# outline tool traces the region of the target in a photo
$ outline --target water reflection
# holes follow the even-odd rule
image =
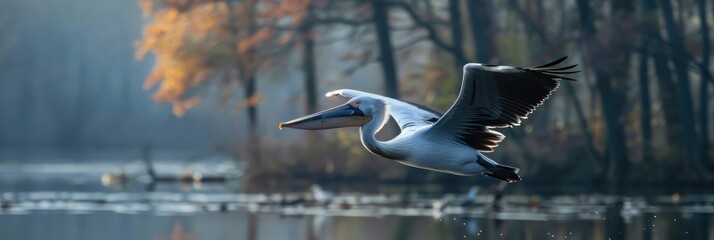
[[[554,193],[552,189],[504,189],[500,186],[465,189],[457,192],[418,191],[419,187],[412,187],[408,190],[392,187],[371,186],[367,190],[333,189],[314,185],[272,192],[247,193],[238,188],[207,184],[197,188],[178,184],[159,185],[151,192],[141,186],[114,188],[102,187],[95,178],[94,185],[57,187],[57,181],[16,179],[10,190],[0,183],[0,235],[15,239],[609,239],[713,239],[714,196],[709,189],[699,189],[671,194],[661,189],[645,194],[602,194],[590,191],[559,191]],[[68,180],[65,175],[65,184],[76,184],[76,180]],[[33,181],[52,183],[47,186]],[[23,190],[22,184],[29,184],[27,190]]]

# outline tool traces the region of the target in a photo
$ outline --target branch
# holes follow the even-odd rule
[[[316,44],[319,45],[327,45],[342,41],[348,40],[349,39],[354,38],[358,35],[359,31],[358,32],[359,28],[355,27],[350,30],[351,31],[344,36],[342,36],[336,37],[332,39],[328,39],[320,41],[316,41]]]
[[[508,0],[509,4],[511,7],[523,21],[527,28],[537,35],[541,42],[545,45],[549,45],[550,42],[546,33],[543,27],[537,24],[529,15],[526,11],[519,7],[518,3],[514,0]]]
[[[702,78],[707,81],[714,86],[714,79],[712,78],[712,74],[701,61],[697,61],[697,59],[692,55],[688,53],[686,53],[687,58],[688,58],[692,65],[697,67],[700,70],[704,70],[705,74],[706,72],[705,76],[699,76]]]
[[[339,24],[344,25],[355,26],[355,27],[369,24],[373,21],[370,19],[366,19],[356,20],[344,18],[326,17],[328,18],[320,18],[312,19],[309,24],[314,25],[328,25]],[[300,30],[302,26],[299,26],[294,24],[282,25],[273,23],[258,25],[251,29],[258,29],[268,27],[278,30],[296,31]]]
[[[354,26],[359,26],[371,23],[373,19],[366,19],[356,20],[343,18],[329,17],[327,18],[317,18],[312,20],[312,23],[318,25],[327,25],[338,24]]]
[[[377,55],[374,57],[367,57],[363,59],[360,60],[356,65],[349,68],[344,71],[344,74],[347,76],[351,75],[356,71],[372,63],[374,63],[378,62],[381,57],[381,55]],[[410,40],[403,44],[394,47],[394,50],[397,51],[405,49],[415,44],[425,40],[428,40],[429,38],[425,36],[421,37],[417,37]]]
[[[463,53],[457,51],[451,46],[441,39],[440,39],[436,30],[430,22],[426,21],[420,17],[418,13],[407,3],[399,1],[388,1],[387,4],[400,8],[405,11],[416,25],[423,28],[427,31],[428,35],[427,34],[428,39],[432,41],[436,46],[453,54],[457,57],[467,62],[465,57]]]
[[[285,56],[285,54],[289,53],[294,50],[294,47],[298,44],[296,40],[292,40],[286,43],[278,44],[278,47],[272,48],[265,52],[261,54],[261,55],[267,59],[272,59],[276,58],[279,59],[283,59],[283,58],[279,56]]]
[[[343,74],[346,76],[349,76],[353,74],[358,70],[372,63],[374,63],[378,61],[381,56],[378,55],[377,58],[373,58],[369,57],[363,59],[359,61],[356,65],[345,70],[344,70]]]
[[[707,76],[699,76],[714,86],[714,79],[712,73],[708,71],[701,61],[697,61],[696,57],[691,54],[687,51],[684,52],[687,61],[698,68],[706,70]],[[640,49],[646,51],[650,54],[655,55],[663,55],[666,57],[672,57],[668,54],[672,51],[676,51],[670,42],[666,40],[660,36],[653,36],[653,39],[657,42],[661,43],[668,47],[669,51],[665,53],[659,52],[655,52],[648,49]]]
[[[401,50],[405,49],[414,45],[425,40],[429,40],[429,37],[427,36],[423,36],[421,37],[416,37],[398,46],[395,46],[394,50],[398,51]]]

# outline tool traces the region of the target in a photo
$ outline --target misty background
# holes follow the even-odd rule
[[[712,120],[711,30],[714,23],[714,2],[706,0],[157,0],[1,0],[0,9],[0,235],[14,239],[457,239],[714,239]],[[459,93],[462,65],[471,62],[524,66],[542,65],[568,55],[567,64],[578,64],[579,73],[568,75],[578,81],[561,81],[560,88],[518,127],[495,129],[508,137],[488,156],[500,163],[518,167],[523,180],[509,185],[483,176],[464,177],[413,168],[372,155],[361,145],[357,128],[311,131],[278,128],[279,123],[343,103],[343,99],[327,99],[322,94],[333,89],[350,88],[415,102],[445,113]],[[376,137],[385,141],[398,133],[396,127],[387,127]]]
[[[330,176],[357,177],[347,166],[370,164],[394,172],[394,180],[406,178],[409,170],[359,151],[354,129],[326,131],[317,134],[291,130],[278,131],[277,123],[338,104],[320,96],[327,90],[353,88],[422,103],[442,112],[453,102],[460,84],[460,66],[467,62],[499,63],[520,66],[543,64],[563,55],[570,55],[569,62],[581,64],[577,82],[567,82],[519,128],[501,130],[509,136],[493,155],[515,165],[526,165],[524,173],[534,176],[564,175],[577,181],[657,181],[677,175],[681,180],[711,179],[710,128],[709,26],[700,20],[712,21],[706,3],[691,1],[592,1],[532,2],[506,1],[408,1],[404,2],[322,1],[270,2],[250,1],[45,1],[40,2],[8,1],[2,2],[1,83],[0,144],[5,152],[26,153],[40,151],[79,152],[109,150],[139,151],[143,147],[172,151],[219,151],[261,169],[284,165],[283,170],[308,158],[347,158],[339,164],[340,160],[328,161]],[[312,161],[319,175],[325,161]],[[683,177],[677,171],[693,171],[694,179]],[[350,154],[327,151],[331,149],[348,150]],[[304,137],[315,139],[308,144],[301,143]],[[270,163],[257,159],[272,158]]]
[[[445,1],[344,2],[322,1],[269,2],[253,1],[4,1],[2,5],[2,36],[0,44],[1,93],[0,141],[3,151],[21,154],[43,151],[80,152],[116,150],[137,152],[146,147],[158,151],[218,151],[250,166],[253,173],[260,177],[361,178],[378,169],[385,181],[417,181],[415,171],[375,157],[362,150],[354,128],[315,133],[277,129],[277,123],[340,103],[321,97],[326,90],[353,88],[422,103],[444,113],[456,97],[460,79],[460,66],[468,61],[527,66],[545,63],[564,55],[570,55],[569,63],[581,64],[577,82],[565,82],[521,127],[500,130],[509,136],[492,156],[523,168],[526,179],[549,181],[551,175],[586,183],[659,181],[673,177],[683,181],[712,180],[710,108],[709,28],[711,6],[695,1],[571,1],[553,2],[481,1],[477,2]],[[446,174],[426,173],[431,180],[460,181]],[[310,166],[305,172],[295,174],[294,168],[305,162]],[[694,173],[683,177],[680,171]]]

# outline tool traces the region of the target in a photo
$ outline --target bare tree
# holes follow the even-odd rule
[[[469,14],[469,24],[476,52],[474,56],[478,62],[489,63],[494,60],[494,58],[497,54],[496,46],[493,40],[493,36],[495,36],[495,32],[493,30],[492,17],[493,11],[491,4],[492,4],[490,0],[469,0],[467,3],[467,7]]]
[[[674,65],[677,82],[676,90],[679,96],[679,108],[682,126],[682,135],[684,139],[685,147],[685,171],[694,173],[694,178],[699,177],[706,177],[709,175],[700,162],[700,142],[695,130],[696,123],[694,120],[692,98],[690,88],[690,82],[688,72],[688,62],[683,38],[674,19],[672,6],[670,0],[659,0],[660,8],[665,25],[665,28],[668,35],[671,49],[672,61]]]
[[[464,52],[463,43],[463,29],[461,15],[461,0],[449,0],[449,4],[450,26],[451,36],[453,51],[462,53]],[[460,75],[463,67],[466,63],[465,59],[456,54],[452,54],[455,67],[455,75],[457,79]],[[455,84],[457,92],[461,85]]]
[[[588,0],[577,0],[577,6],[580,17],[581,37],[585,47],[586,54],[590,56],[590,63],[593,67],[596,84],[600,98],[607,135],[607,149],[609,162],[607,177],[610,181],[619,185],[623,183],[629,167],[627,149],[625,145],[624,127],[620,120],[623,112],[622,101],[624,103],[623,90],[628,74],[628,70],[631,48],[630,41],[624,37],[620,37],[615,41],[603,41],[606,37],[598,36],[593,12]],[[634,9],[630,2],[618,1],[611,4],[613,19],[609,19],[610,27],[615,28],[621,33],[625,33],[622,22],[627,22],[632,20],[630,16]]]
[[[699,114],[699,121],[700,129],[699,129],[701,145],[701,161],[704,162],[708,161],[709,157],[709,123],[708,118],[709,100],[708,81],[712,78],[709,71],[710,59],[710,44],[709,27],[707,19],[706,2],[705,0],[698,0],[699,19],[701,24],[700,28],[701,30],[701,52],[702,60],[700,72],[700,80],[699,107],[700,105]]]
[[[385,81],[385,86],[386,96],[398,99],[400,95],[399,94],[398,74],[393,54],[394,50],[392,46],[391,35],[389,28],[389,9],[385,0],[371,0],[373,12],[374,25],[375,25],[377,37],[377,42],[379,49],[379,60],[381,64],[383,72],[383,76]]]
[[[313,19],[314,21],[314,14],[312,4],[309,4],[306,10],[306,16],[302,21],[301,32],[303,43],[302,64],[306,94],[306,112],[311,113],[317,111],[317,82],[315,56],[315,36]]]
[[[639,59],[638,80],[640,92],[640,123],[642,138],[642,157],[645,161],[654,159],[654,155],[652,145],[652,140],[651,121],[652,117],[651,110],[651,99],[649,89],[649,60],[648,47],[651,40],[651,34],[657,31],[656,24],[647,24],[652,22],[652,15],[648,12],[645,11],[645,5],[651,4],[651,1],[644,0],[640,0],[638,6],[639,10],[637,15],[641,30],[639,38]]]

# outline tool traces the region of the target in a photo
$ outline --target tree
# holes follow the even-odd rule
[[[235,50],[238,36],[232,33],[225,26],[229,24],[233,9],[224,2],[216,2],[202,3],[195,1],[187,1],[182,4],[170,1],[156,3],[150,0],[139,1],[146,14],[151,14],[154,21],[144,27],[143,37],[139,42],[136,58],[143,59],[148,52],[152,52],[156,57],[156,61],[153,71],[147,78],[143,88],[148,89],[160,83],[159,87],[154,96],[155,101],[172,103],[174,115],[180,116],[199,102],[198,89],[207,84],[210,76],[226,69],[233,69],[238,60],[246,50],[246,46]],[[156,4],[166,4],[161,8],[156,8]]]
[[[463,32],[460,5],[460,0],[450,0],[448,10],[449,17],[448,22],[451,38],[451,44],[448,44],[439,34],[438,26],[447,24],[440,24],[445,22],[435,17],[438,15],[430,4],[430,0],[419,1],[426,5],[426,10],[419,9],[416,3],[411,4],[404,1],[390,1],[389,5],[393,7],[405,11],[413,25],[410,29],[419,30],[426,30],[426,37],[417,38],[409,44],[414,44],[421,41],[428,41],[440,50],[442,50],[450,54],[453,60],[454,69],[455,91],[457,94],[460,89],[460,78],[463,66],[468,62],[463,45]]]
[[[575,111],[576,118],[582,137],[585,142],[586,148],[590,158],[599,164],[603,165],[603,160],[600,153],[596,149],[585,112],[582,107],[573,84],[563,84],[567,95]],[[554,45],[553,42],[562,43],[567,41],[558,36],[549,36],[546,32],[546,28],[542,24],[538,24],[536,20],[529,13],[519,6],[519,3],[515,0],[509,0],[509,6],[518,16],[527,29],[534,35],[535,35],[542,45],[540,48],[549,49]],[[560,47],[561,43],[556,45]],[[552,54],[553,55],[557,55],[560,53]]]
[[[461,15],[461,0],[449,0],[448,5],[450,17],[449,19],[453,51],[459,53],[464,53],[463,42],[463,29]],[[461,73],[463,66],[467,63],[466,59],[465,59],[457,54],[452,54],[455,67],[455,75],[458,77]],[[459,84],[455,84],[457,91],[461,88]]]
[[[383,72],[383,76],[385,81],[385,90],[388,97],[399,99],[399,92],[398,75],[396,66],[393,55],[394,50],[393,50],[389,28],[389,10],[388,6],[385,2],[385,0],[371,0],[371,4],[373,13],[374,24],[376,29],[377,41],[379,49],[379,57]]]
[[[621,104],[624,100],[623,93],[628,75],[627,71],[632,47],[627,28],[632,23],[631,14],[634,9],[630,2],[622,1],[615,2],[611,5],[612,17],[607,23],[609,27],[614,29],[619,36],[616,38],[598,35],[593,12],[587,0],[578,0],[577,4],[580,20],[582,40],[596,79],[596,85],[600,98],[605,123],[607,130],[607,150],[610,161],[607,176],[609,181],[621,185],[628,170],[629,164],[623,126],[620,121],[623,111]]]
[[[673,64],[674,64],[677,82],[676,90],[679,98],[679,108],[682,126],[682,136],[684,136],[685,148],[685,171],[694,173],[693,177],[706,177],[709,175],[700,162],[701,158],[699,151],[700,148],[698,138],[695,130],[696,122],[694,121],[693,106],[688,71],[688,61],[686,56],[687,52],[685,47],[683,38],[678,28],[673,16],[673,10],[669,0],[660,0],[660,8],[665,25],[665,28],[668,35],[670,44]]]
[[[639,59],[638,80],[640,92],[640,120],[642,139],[642,158],[646,161],[651,161],[654,157],[652,145],[652,140],[651,121],[652,117],[651,110],[651,99],[649,91],[649,59],[648,48],[653,32],[657,31],[656,24],[647,24],[652,22],[652,15],[648,12],[645,11],[645,4],[651,4],[651,1],[647,1],[639,0],[638,22],[641,24],[641,31],[638,42],[639,52]]]
[[[648,51],[652,58],[654,65],[659,93],[660,101],[663,107],[667,144],[671,152],[670,157],[681,158],[681,151],[683,147],[681,131],[682,124],[680,119],[680,115],[677,109],[679,105],[679,98],[677,92],[671,90],[676,88],[672,78],[672,74],[668,59],[666,44],[661,40],[662,38],[657,28],[651,28],[648,35],[653,40],[649,42]],[[645,18],[647,24],[658,26],[657,21],[658,15],[657,6],[654,1],[643,1],[643,12],[649,17]]]
[[[306,94],[305,108],[307,113],[312,113],[317,111],[317,95],[318,97],[317,88],[316,63],[315,54],[315,42],[314,17],[314,12],[312,4],[308,4],[306,11],[306,16],[302,21],[300,30],[303,42],[302,63]]]
[[[155,101],[172,103],[174,115],[180,116],[199,103],[201,94],[215,76],[222,75],[223,99],[226,100],[234,91],[236,85],[242,86],[245,100],[239,107],[246,109],[248,120],[249,147],[254,158],[259,158],[259,139],[257,131],[258,119],[257,106],[262,100],[256,89],[258,73],[269,65],[273,47],[279,45],[278,31],[263,21],[275,21],[276,19],[259,17],[264,14],[258,6],[258,0],[233,1],[229,0],[201,0],[185,1],[141,0],[140,3],[146,14],[153,15],[153,22],[145,26],[143,37],[138,43],[137,58],[142,59],[149,51],[157,57],[153,71],[147,78],[144,88],[149,89],[160,82],[160,86],[154,96]]]
[[[709,27],[707,19],[706,2],[705,0],[699,0],[698,3],[699,17],[701,33],[701,56],[702,60],[700,72],[700,82],[699,89],[700,87],[699,100],[700,98],[699,121],[700,129],[699,129],[701,145],[701,162],[706,162],[709,158],[709,117],[708,119],[709,111],[709,100],[708,81],[710,81],[712,77],[709,70],[710,60],[710,44]]]
[[[491,63],[491,62],[497,54],[496,51],[497,49],[492,37],[495,36],[495,32],[493,31],[492,16],[493,11],[490,0],[468,0],[467,4],[469,15],[470,24],[469,24],[476,53],[474,54],[476,61],[483,63]]]

